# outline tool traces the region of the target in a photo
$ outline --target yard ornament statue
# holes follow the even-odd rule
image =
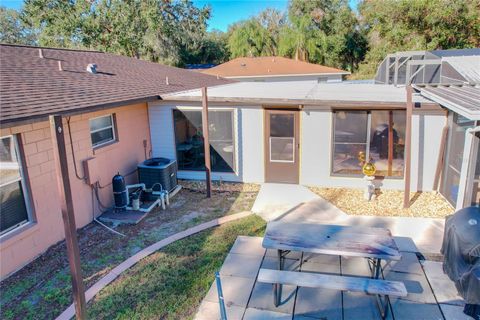
[[[375,186],[373,182],[375,178],[376,169],[373,163],[368,162],[363,165],[362,170],[365,176],[364,177],[367,183],[366,188],[364,195],[364,198],[369,201],[371,200],[374,194],[375,190]]]

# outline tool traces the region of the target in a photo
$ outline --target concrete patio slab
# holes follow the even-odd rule
[[[344,292],[324,289],[299,287],[287,285],[283,286],[282,303],[279,307],[275,307],[273,301],[273,285],[265,283],[260,283],[254,278],[221,275],[227,311],[232,315],[229,319],[238,319],[238,315],[245,311],[241,319],[289,319],[306,320],[358,320],[381,319],[374,296],[361,293]],[[383,272],[384,279],[404,282],[409,295],[404,298],[390,298],[390,308],[387,319],[404,320],[463,320],[469,319],[463,313],[463,306],[455,305],[456,301],[450,294],[451,290],[442,281],[446,280],[441,267],[441,263],[429,261],[419,261],[413,252],[401,252],[405,256],[395,265],[387,266]],[[370,271],[366,259],[311,254],[297,255],[298,259],[286,259],[286,269],[302,272],[336,273],[345,275],[370,276]],[[218,319],[218,301],[215,281],[198,311],[197,320]],[[256,255],[257,259],[264,258],[259,267],[277,269],[277,254],[270,256],[266,250],[264,256]],[[244,256],[255,257],[254,255],[230,253],[222,269],[229,270],[231,263],[243,264],[236,259]],[[261,243],[258,238],[249,239],[242,237],[232,249],[242,253],[243,244]],[[427,280],[426,273],[431,275]]]
[[[463,307],[445,304],[440,304],[440,307],[444,315],[446,320],[472,320],[472,318],[463,313]]]
[[[290,251],[289,253],[285,255],[286,258],[291,259],[300,260],[302,257],[302,253],[300,252]],[[278,255],[277,250],[269,249],[267,249],[266,252],[266,256],[273,257],[278,257]]]
[[[419,250],[411,238],[408,237],[394,236],[394,240],[398,247],[399,251],[407,252],[411,252],[416,253],[414,252],[419,252]]]
[[[263,256],[256,255],[252,255],[229,253],[226,258],[223,265],[220,270],[220,275],[225,276],[232,276],[250,278],[256,278],[258,271],[263,259]]]
[[[254,308],[248,308],[245,313],[244,320],[264,320],[268,319],[277,320],[291,320],[293,315],[277,312],[275,312],[267,310],[261,310]]]
[[[368,260],[364,258],[356,257],[341,257],[341,273],[342,275],[367,277],[371,275],[371,272],[368,265]]]
[[[388,272],[393,271],[397,272],[412,273],[420,275],[424,275],[424,272],[416,254],[409,252],[401,252],[401,260],[397,261],[390,261],[389,263],[383,264],[382,263],[384,272]]]
[[[273,299],[273,286],[272,284],[256,282],[254,287],[252,293],[248,306],[250,308],[255,308],[264,310],[268,310],[276,312],[286,313],[291,315],[293,311],[296,293],[296,286],[284,285],[281,298],[281,304],[277,307],[275,307]]]
[[[230,251],[231,253],[240,254],[258,255],[263,256],[265,253],[265,248],[262,247],[262,243],[263,239],[262,237],[257,237],[239,236],[236,240]]]
[[[442,320],[444,319],[439,307],[436,303],[432,304],[421,303],[407,300],[392,298],[390,299],[393,315],[394,313],[395,320]]]
[[[215,303],[204,300],[200,306],[197,314],[194,319],[197,320],[221,320],[220,316],[219,303],[217,302]],[[230,320],[241,320],[245,312],[246,308],[233,305],[227,306],[226,307],[227,318]]]
[[[315,272],[327,274],[336,274],[336,275],[340,274],[340,264],[339,262],[330,264],[320,263],[314,262],[316,261],[308,260],[310,261],[303,262],[301,266],[301,270],[307,272]]]
[[[342,320],[342,295],[341,291],[323,289],[313,288],[304,288],[302,287],[298,289],[295,310],[295,316],[305,316],[316,319]]]
[[[340,256],[330,255],[319,254],[309,253],[304,253],[303,257],[303,261],[306,262],[312,262],[326,264],[339,264],[340,262]]]
[[[268,269],[278,269],[278,258],[274,257],[265,256],[265,257],[262,263],[261,268]],[[284,270],[293,271],[297,271],[300,269],[300,265],[301,263],[300,259],[296,260],[292,259],[285,259],[285,261]]]
[[[427,278],[434,292],[435,296],[437,300],[440,304],[444,304],[455,305],[463,307],[464,306],[464,302],[463,298],[459,295],[454,283],[449,278],[443,271],[442,262],[426,261],[422,264]]]
[[[384,276],[385,280],[400,281],[404,283],[408,293],[406,297],[401,298],[401,299],[427,304],[436,304],[435,298],[428,282],[424,275],[413,274],[400,272],[384,272]]]
[[[256,279],[248,278],[237,277],[227,276],[220,276],[225,302],[225,304],[229,306],[234,305],[242,307],[246,307],[248,303],[249,298]],[[216,282],[214,281],[204,300],[211,302],[218,303],[218,296]]]
[[[259,215],[267,221],[270,221],[277,218],[293,208],[303,203],[319,198],[317,195],[304,186],[293,184],[263,183],[251,211]]]
[[[375,297],[359,293],[347,292],[343,292],[343,305],[344,319],[381,319],[379,310],[376,304]],[[392,314],[389,308],[387,319],[392,319]]]

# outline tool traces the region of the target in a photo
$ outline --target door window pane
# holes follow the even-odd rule
[[[28,213],[25,201],[22,179],[21,168],[16,147],[14,136],[9,136],[0,138],[0,235],[14,229],[20,225],[28,221]]]
[[[177,109],[173,111],[175,131],[175,137],[178,165],[180,170],[184,170],[201,171],[205,170],[204,151],[204,144],[202,122],[202,114],[201,110],[179,110]],[[212,171],[219,172],[234,172],[234,152],[235,154],[233,123],[233,110],[209,110],[209,130],[210,150]]]
[[[270,137],[270,162],[294,162],[295,140],[294,138],[278,137]]]
[[[295,123],[294,114],[290,113],[291,114],[270,114],[270,137],[294,137]]]

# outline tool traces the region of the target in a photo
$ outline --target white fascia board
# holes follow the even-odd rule
[[[283,77],[292,77],[313,76],[318,76],[339,75],[349,75],[352,73],[344,71],[346,72],[339,72],[323,73],[319,73],[299,74],[287,74],[267,75],[261,75],[241,76],[223,76],[223,78],[229,79],[233,79],[254,78],[262,78]]]

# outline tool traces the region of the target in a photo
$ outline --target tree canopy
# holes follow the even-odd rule
[[[206,28],[210,13],[210,7],[197,8],[190,0],[175,1],[155,0],[97,0],[89,1],[85,0],[73,1],[49,0],[26,0],[22,13],[22,21],[38,32],[37,44],[44,46],[49,46],[73,48],[90,48],[175,65],[180,65],[191,62],[203,61],[207,58],[215,62],[222,62],[226,59],[224,49],[218,47],[222,42],[218,36],[213,34],[207,34]]]
[[[221,63],[231,58],[243,56],[263,56],[278,55],[350,70],[355,78],[368,78],[373,76],[379,62],[389,53],[405,50],[425,50],[480,47],[480,0],[364,0],[359,3],[357,12],[350,9],[348,0],[290,0],[287,12],[268,9],[250,18],[231,25],[228,32],[206,31],[211,12],[211,7],[197,7],[189,0],[26,0],[21,12],[0,7],[0,41],[6,43],[32,44],[57,47],[95,49],[180,66],[191,63]]]

